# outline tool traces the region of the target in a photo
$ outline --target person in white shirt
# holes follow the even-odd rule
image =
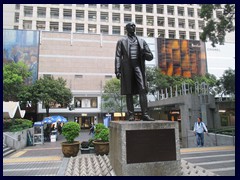
[[[194,125],[194,133],[196,137],[197,142],[197,146],[200,147],[204,146],[204,133],[205,131],[208,135],[208,131],[206,126],[204,122],[202,122],[202,120],[199,116],[197,120],[197,121]]]

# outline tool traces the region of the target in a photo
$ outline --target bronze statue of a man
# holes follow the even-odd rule
[[[142,121],[155,121],[148,115],[147,108],[147,91],[145,73],[145,60],[149,61],[153,59],[153,55],[150,50],[146,42],[142,39],[136,36],[135,33],[136,25],[133,23],[126,24],[127,36],[121,39],[117,42],[115,60],[115,73],[117,78],[121,80],[121,94],[126,96],[127,108],[129,117],[129,121],[134,121],[134,112],[133,99],[133,95],[139,94],[141,110],[142,112]]]

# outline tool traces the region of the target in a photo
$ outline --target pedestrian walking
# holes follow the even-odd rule
[[[208,133],[208,131],[206,126],[204,122],[202,122],[202,118],[198,117],[197,122],[195,122],[194,127],[194,133],[196,137],[197,145],[199,147],[203,147],[204,145],[204,133],[205,131],[207,135]]]

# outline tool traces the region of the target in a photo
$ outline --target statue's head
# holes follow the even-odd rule
[[[125,27],[127,32],[130,33],[134,33],[136,29],[136,27],[135,23],[131,22],[127,23]]]

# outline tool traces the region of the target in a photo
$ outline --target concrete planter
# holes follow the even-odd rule
[[[80,143],[79,141],[74,141],[73,143],[63,142],[61,143],[62,147],[62,151],[64,155],[64,157],[74,157],[78,155]]]

